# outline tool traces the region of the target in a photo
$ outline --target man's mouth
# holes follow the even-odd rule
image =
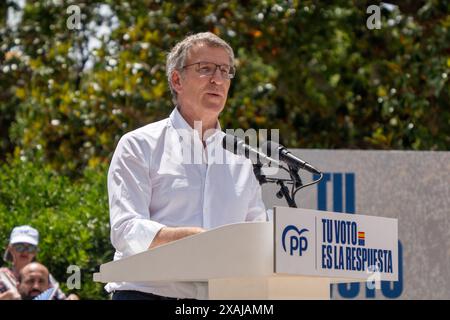
[[[30,296],[33,297],[35,297],[41,294],[42,292],[38,290],[33,290],[30,292]]]
[[[221,97],[223,96],[219,93],[209,92],[206,94],[217,97]]]

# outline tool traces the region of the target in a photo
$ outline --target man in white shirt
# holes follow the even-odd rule
[[[126,134],[120,139],[111,162],[108,174],[108,186],[112,243],[116,250],[114,261],[225,224],[247,221],[266,221],[266,214],[261,195],[261,189],[254,175],[251,162],[222,148],[223,133],[220,128],[218,118],[225,105],[231,80],[235,75],[233,50],[227,43],[212,33],[206,32],[187,37],[173,48],[167,58],[167,75],[175,106],[169,118],[150,124]],[[184,298],[203,299],[207,297],[206,283],[122,283],[107,283],[106,290],[113,293],[113,299],[145,299],[154,300],[172,298]]]

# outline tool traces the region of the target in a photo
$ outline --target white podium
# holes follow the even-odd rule
[[[366,280],[367,276],[342,277],[275,273],[274,236],[274,222],[249,222],[226,225],[197,235],[192,236],[119,260],[101,265],[99,273],[94,274],[94,281],[101,282],[140,282],[183,281],[206,282],[208,286],[208,298],[213,300],[224,299],[330,299],[330,283],[345,282],[361,282]]]
[[[111,282],[184,281],[207,282],[209,299],[329,299],[329,286],[330,282],[329,278],[280,275],[274,273],[274,257],[273,224],[269,222],[252,222],[227,225],[173,242],[130,257],[101,265],[99,273],[94,274],[94,280],[100,282]]]

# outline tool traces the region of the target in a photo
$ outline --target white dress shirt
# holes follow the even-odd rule
[[[155,236],[162,227],[186,227],[193,226],[208,229],[231,223],[250,221],[266,221],[266,214],[260,187],[253,173],[251,161],[221,148],[224,133],[218,129],[206,136],[204,148],[197,131],[190,127],[175,107],[169,118],[145,126],[124,135],[120,140],[113,155],[108,174],[108,186],[111,232],[111,241],[116,250],[114,261],[147,250]],[[108,283],[105,288],[109,292],[117,290],[135,290],[169,297],[207,299],[207,284],[186,282],[158,283],[122,283]]]

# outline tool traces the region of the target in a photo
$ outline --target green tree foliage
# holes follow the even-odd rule
[[[0,168],[0,236],[0,248],[6,248],[8,241],[8,235],[15,226],[27,224],[36,228],[40,234],[39,252],[36,259],[48,267],[50,271],[59,282],[62,290],[66,293],[73,292],[85,299],[101,299],[107,297],[102,284],[93,282],[93,273],[98,271],[99,265],[113,259],[113,249],[109,240],[109,220],[107,203],[106,180],[106,170],[105,166],[85,170],[82,176],[75,184],[66,177],[60,175],[42,163],[35,163],[28,161],[15,160],[4,164]],[[66,287],[66,281],[72,274],[67,272],[67,268],[71,265],[77,265],[81,270],[81,289],[72,291]]]
[[[87,165],[108,160],[120,136],[125,132],[166,116],[172,107],[165,76],[165,57],[168,50],[188,33],[209,30],[229,41],[236,50],[238,70],[222,120],[223,127],[260,128],[279,128],[285,144],[292,147],[345,148],[385,148],[427,150],[448,150],[450,131],[448,77],[450,62],[448,51],[450,18],[448,1],[405,1],[401,6],[382,7],[382,28],[369,31],[366,25],[368,1],[336,1],[332,4],[313,1],[199,1],[178,2],[142,1],[69,1],[27,1],[16,32],[6,25],[6,19],[2,18],[1,71],[2,149],[7,151],[16,146],[16,154],[31,156],[38,148],[43,150],[44,159],[54,167],[70,174]],[[68,30],[66,8],[75,2],[82,12],[80,30]],[[0,9],[3,14],[12,2],[5,2]],[[96,49],[92,46],[95,36],[98,40]],[[98,30],[111,30],[99,36]]]
[[[0,174],[0,234],[7,235],[13,226],[20,223],[34,223],[44,237],[40,257],[60,280],[66,279],[65,268],[70,264],[81,265],[87,278],[96,266],[110,259],[107,204],[104,181],[106,169],[117,141],[125,132],[167,116],[173,108],[165,74],[165,56],[172,46],[189,33],[211,31],[228,41],[236,51],[237,77],[233,79],[227,104],[221,118],[222,128],[255,128],[280,129],[281,142],[289,147],[436,150],[448,150],[450,145],[449,75],[450,71],[450,2],[445,0],[401,1],[399,5],[382,5],[381,10],[381,29],[368,30],[366,22],[370,15],[365,11],[372,1],[338,0],[334,1],[292,0],[159,1],[153,0],[113,1],[71,1],[55,0],[27,1],[22,9],[12,0],[0,1],[0,161],[4,162]],[[77,5],[81,11],[81,29],[69,29],[67,23],[69,5]],[[85,280],[84,297],[100,297],[101,286]],[[23,14],[16,26],[7,23],[8,8],[15,8]],[[14,160],[5,162],[9,152]]]

